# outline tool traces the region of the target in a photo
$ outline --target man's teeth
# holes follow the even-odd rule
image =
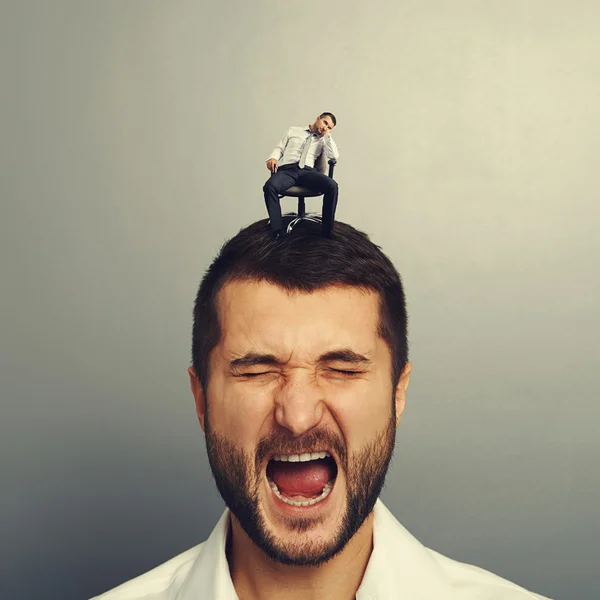
[[[288,462],[304,462],[319,459],[323,459],[330,456],[330,454],[326,452],[315,452],[311,453],[296,454],[286,455],[277,455],[273,456],[273,460],[277,461]]]
[[[324,487],[322,493],[317,497],[313,499],[302,501],[298,501],[287,498],[281,495],[276,484],[271,480],[269,478],[269,483],[274,493],[279,499],[288,504],[293,506],[300,507],[308,506],[313,505],[325,499],[329,494],[333,486],[333,480],[328,482]]]

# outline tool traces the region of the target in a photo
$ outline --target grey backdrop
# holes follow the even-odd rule
[[[368,232],[396,263],[404,277],[409,304],[414,375],[384,500],[413,533],[435,550],[481,566],[546,595],[567,600],[597,600],[600,522],[598,326],[600,67],[600,4],[594,0],[408,0],[401,2],[223,2],[98,0],[94,1],[2,1],[0,48],[1,80],[2,317],[0,566],[2,600],[88,598],[146,570],[206,538],[223,507],[213,487],[187,381],[192,300],[200,277],[219,246],[242,226],[266,215],[260,189],[267,176],[264,160],[289,124],[306,124],[325,109],[338,115],[340,218]]]

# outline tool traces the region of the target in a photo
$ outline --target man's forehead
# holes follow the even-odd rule
[[[287,331],[290,335],[293,330],[312,331],[314,336],[321,339],[328,334],[348,339],[372,337],[377,335],[380,316],[379,297],[376,292],[355,286],[337,285],[321,287],[312,291],[290,290],[266,281],[244,280],[228,282],[221,290],[217,298],[217,307],[222,339],[230,335],[253,334],[263,338],[275,333],[279,337]]]
[[[388,349],[380,334],[379,324],[380,320],[379,295],[374,291],[354,286],[333,285],[311,291],[291,291],[269,282],[252,280],[237,280],[227,283],[221,290],[217,303],[219,315],[220,329],[219,356],[227,362],[234,363],[239,360],[268,361],[285,364],[289,361],[325,362],[338,359],[347,362],[355,361],[359,355],[365,364],[387,360]]]

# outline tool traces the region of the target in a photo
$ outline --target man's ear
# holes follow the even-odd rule
[[[189,367],[188,372],[190,379],[191,390],[195,400],[196,410],[200,425],[203,431],[205,431],[206,398],[202,385],[193,367]]]
[[[412,363],[407,363],[402,372],[395,390],[396,425],[397,428],[398,426],[405,408],[406,400],[406,393],[410,380],[410,376],[412,369]]]

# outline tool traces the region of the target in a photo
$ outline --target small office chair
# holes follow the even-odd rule
[[[287,197],[298,197],[298,209],[296,218],[292,219],[288,225],[286,233],[290,233],[295,225],[302,220],[308,220],[316,222],[321,222],[322,218],[319,213],[312,213],[306,214],[305,202],[305,198],[321,196],[323,192],[316,192],[304,187],[294,185],[287,189],[284,193],[280,194],[280,198]],[[322,152],[315,161],[314,169],[322,173],[327,173],[327,164],[329,164],[328,177],[333,178],[334,167],[337,161],[334,159],[327,160],[325,152]],[[292,216],[296,213],[286,213],[285,216]]]

